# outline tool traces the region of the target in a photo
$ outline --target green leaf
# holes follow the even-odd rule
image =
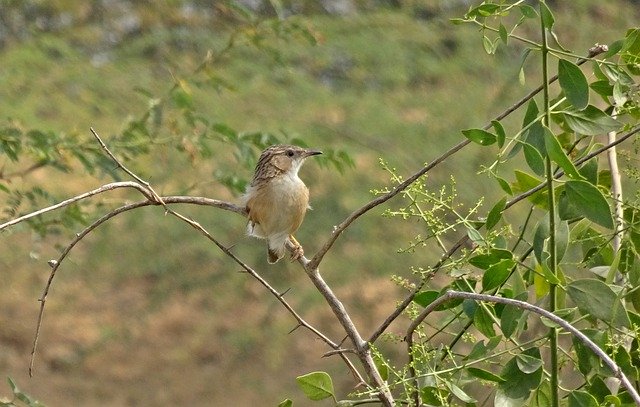
[[[532,7],[528,5],[524,4],[520,4],[518,7],[523,16],[523,17],[531,19],[533,18],[537,18],[538,15],[536,10]]]
[[[497,406],[520,407],[526,404],[525,402],[529,397],[530,393],[539,386],[542,376],[542,369],[539,369],[530,374],[525,373],[517,367],[517,357],[514,357],[506,363],[506,364],[500,375],[501,376],[509,379],[499,384],[496,393],[494,405]],[[540,355],[538,349],[527,349],[524,353],[535,358],[540,359]]]
[[[467,394],[459,387],[452,383],[447,381],[445,384],[450,391],[453,395],[464,403],[468,404],[477,402],[476,401],[476,400]]]
[[[540,2],[540,12],[542,20],[543,26],[548,30],[552,30],[553,27],[555,22],[555,18],[554,18],[553,14],[546,4],[545,2]]]
[[[486,308],[482,306],[478,306],[474,314],[473,320],[476,328],[484,335],[489,338],[496,336],[495,329],[494,331],[493,324],[494,322],[490,312]],[[485,306],[489,309],[491,309],[489,305]]]
[[[588,219],[595,223],[607,228],[612,229],[614,226],[613,220],[609,206],[604,196],[597,187],[585,181],[579,180],[570,180],[565,183],[565,191],[570,205],[580,210],[584,215]]]
[[[286,399],[284,400],[278,404],[278,407],[292,407],[293,403],[292,400],[288,399]]]
[[[582,313],[590,315],[605,322],[612,324],[615,327],[630,327],[630,322],[623,304],[612,289],[608,285],[601,281],[596,279],[581,279],[571,282],[567,287],[567,293]]]
[[[487,36],[483,36],[482,39],[483,48],[487,54],[492,55],[495,53],[496,48],[496,44],[493,43]]]
[[[505,259],[491,266],[487,269],[483,275],[482,282],[482,288],[485,292],[493,289],[503,284],[507,279],[513,266],[515,265],[515,261],[512,259]]]
[[[465,370],[472,376],[479,379],[494,382],[501,383],[507,380],[504,378],[489,371],[482,369],[473,367],[469,367]]]
[[[595,157],[582,164],[578,171],[583,178],[587,181],[594,185],[598,185],[598,161]]]
[[[329,397],[334,397],[335,399],[333,384],[330,376],[325,372],[311,372],[311,373],[297,377],[296,380],[299,386],[308,398],[315,401],[325,399]]]
[[[545,170],[544,159],[537,148],[528,143],[523,143],[523,148],[525,159],[528,165],[535,174],[541,176],[545,175]]]
[[[501,23],[500,22],[499,29],[499,36],[502,42],[506,45],[508,45],[508,33],[506,27]]]
[[[503,178],[496,176],[496,180],[503,191],[509,195],[513,195],[513,191],[509,183]]]
[[[507,197],[503,197],[502,199],[495,204],[488,214],[486,219],[485,226],[487,230],[491,230],[500,220],[502,218],[502,214],[506,206]]]
[[[544,126],[544,134],[545,146],[547,153],[551,160],[560,166],[568,177],[575,179],[583,179],[574,165],[568,157],[561,146],[556,137],[548,127]]]
[[[510,305],[505,305],[502,311],[500,321],[500,327],[504,336],[507,338],[511,337],[517,328],[521,318],[524,313],[524,310],[518,307]],[[528,296],[527,292],[522,292],[514,298],[518,300],[526,301]]]
[[[541,384],[535,392],[529,407],[552,407],[551,399],[550,394],[550,386],[548,381]]]
[[[481,233],[476,229],[474,227],[468,226],[467,229],[467,234],[471,241],[476,244],[480,245],[484,245],[485,240]]]
[[[420,394],[422,402],[428,405],[433,406],[443,406],[443,400],[447,400],[447,392],[443,389],[436,387],[430,386],[426,386],[420,389]]]
[[[538,357],[523,353],[516,355],[516,360],[517,366],[519,370],[526,374],[530,374],[535,372],[541,368],[543,363],[539,356]]]
[[[511,185],[514,192],[519,193],[528,191],[540,185],[542,181],[535,177],[525,172],[516,169],[514,172],[516,178],[516,182]],[[546,210],[548,207],[548,193],[545,188],[533,194],[526,198],[535,205]]]
[[[503,260],[508,259],[513,259],[513,254],[509,250],[492,248],[488,253],[484,254],[477,255],[469,259],[469,263],[481,269],[486,270],[491,266]]]
[[[484,3],[470,10],[466,15],[468,18],[483,17],[488,17],[496,14],[500,12],[501,7],[499,4],[489,3]]]
[[[500,121],[494,120],[491,121],[492,125],[496,133],[496,138],[498,145],[499,148],[502,148],[505,142],[506,138],[506,133],[504,128]]]
[[[416,294],[413,299],[414,302],[423,307],[426,307],[440,296],[440,292],[433,290],[426,291],[422,291]]]
[[[463,135],[468,139],[473,142],[474,142],[483,146],[487,146],[496,143],[497,139],[495,135],[485,130],[481,129],[468,129],[466,130],[462,130]]]
[[[568,402],[568,407],[598,407],[598,403],[596,399],[590,394],[584,391],[573,391],[569,393]]]
[[[587,79],[578,66],[568,60],[560,59],[558,62],[558,75],[559,83],[566,96],[568,101],[578,110],[581,110],[587,107],[589,102],[589,87]]]
[[[560,112],[563,116],[568,126],[575,132],[579,134],[588,135],[592,136],[615,131],[621,128],[622,124],[594,106],[589,104],[584,110],[567,110]]]

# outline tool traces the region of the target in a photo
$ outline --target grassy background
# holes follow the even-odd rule
[[[22,388],[49,405],[274,405],[289,396],[300,406],[306,403],[293,378],[313,370],[328,370],[336,380],[340,395],[350,390],[354,382],[337,358],[320,359],[327,347],[302,330],[287,334],[295,323],[261,287],[191,229],[163,215],[160,208],[149,208],[122,216],[98,230],[79,245],[57,275],[47,307],[34,379],[26,375],[40,292],[48,275],[47,259],[54,258],[77,230],[69,230],[42,238],[20,226],[3,233],[0,254],[0,376],[11,376]],[[477,28],[449,24],[467,10],[428,0],[394,8],[372,6],[349,15],[331,16],[312,10],[302,19],[321,39],[315,47],[303,39],[269,40],[275,54],[240,44],[215,65],[218,76],[233,87],[213,93],[209,88],[193,89],[194,99],[203,115],[243,132],[262,131],[299,137],[315,147],[347,150],[356,165],[342,174],[311,161],[301,173],[310,188],[313,207],[297,236],[309,254],[314,253],[338,222],[372,197],[370,190],[393,184],[377,162],[382,156],[402,174],[409,174],[460,140],[460,129],[479,127],[536,86],[537,62],[533,57],[526,69],[528,81],[523,86],[516,80],[523,46],[514,41],[493,56],[485,55]],[[89,140],[89,126],[96,128],[107,141],[147,109],[147,99],[135,88],[143,88],[155,95],[165,94],[175,79],[189,74],[203,59],[208,49],[221,49],[237,21],[222,18],[215,24],[201,15],[187,13],[181,3],[159,6],[121,2],[95,16],[89,2],[51,2],[52,21],[72,21],[52,28],[15,13],[0,51],[0,119]],[[391,280],[392,275],[410,279],[410,266],[427,266],[439,255],[435,246],[410,254],[397,254],[421,229],[420,224],[379,217],[383,209],[376,209],[352,226],[325,260],[322,271],[366,336],[393,308],[400,290]],[[285,262],[267,267],[263,243],[245,238],[242,218],[210,209],[183,208],[226,244],[236,244],[235,250],[279,289],[293,288],[287,298],[303,316],[338,340],[342,336],[325,304],[296,265]],[[189,159],[166,145],[155,146],[147,156],[126,162],[164,194],[187,193],[232,200],[237,198],[212,179],[217,168],[230,165],[233,147],[218,142],[213,157]],[[581,54],[596,42],[607,43],[624,35],[625,28],[637,22],[640,13],[634,1],[580,1],[552,3],[562,44]],[[470,206],[481,196],[499,197],[499,189],[484,176],[475,174],[491,152],[472,147],[437,169],[428,179],[435,190],[455,176],[460,200]],[[78,171],[67,174],[45,169],[14,180],[12,186],[43,185],[61,198],[108,181]],[[104,198],[104,205],[114,205],[137,196],[115,192]],[[138,17],[139,28],[129,33],[123,27],[131,14]],[[537,38],[535,25],[520,32]],[[0,168],[15,169],[0,155]],[[241,167],[240,176],[249,178],[252,170]],[[513,129],[522,118],[514,118],[506,127]],[[400,349],[388,343],[392,355]]]

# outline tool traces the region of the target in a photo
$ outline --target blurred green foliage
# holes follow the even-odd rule
[[[430,0],[333,2],[349,6],[340,10],[326,6],[329,2],[295,1],[243,3],[184,1],[156,2],[5,1],[0,4],[0,152],[0,191],[5,219],[123,176],[104,155],[87,129],[95,127],[115,154],[163,194],[190,194],[232,200],[243,190],[259,152],[266,144],[283,141],[323,148],[327,158],[303,170],[302,178],[310,185],[313,208],[298,236],[309,254],[314,252],[338,222],[372,197],[371,190],[387,188],[461,139],[460,129],[476,129],[527,92],[540,68],[535,64],[521,65],[525,45],[514,41],[500,47],[501,33],[486,33],[484,43],[474,27],[449,24],[468,11],[466,3]],[[45,324],[52,327],[44,340],[58,346],[43,354],[43,381],[25,385],[42,399],[61,404],[84,399],[85,404],[120,403],[196,404],[207,401],[250,405],[267,400],[270,405],[295,392],[295,383],[281,371],[305,373],[318,364],[305,336],[297,346],[286,336],[292,321],[207,242],[194,236],[193,231],[161,216],[159,208],[148,208],[104,226],[82,245],[60,273]],[[438,250],[415,250],[431,232],[421,221],[436,225],[444,219],[422,219],[410,199],[370,213],[350,229],[323,265],[323,271],[367,331],[396,304],[392,279],[401,284],[438,258]],[[30,340],[34,304],[50,259],[55,257],[76,231],[102,211],[138,197],[122,193],[32,221],[36,235],[16,227],[0,259],[6,286],[21,294],[7,294],[3,326],[21,319],[29,329],[0,332],[0,339],[22,356]],[[638,20],[638,10],[632,1],[601,2],[584,0],[555,5],[557,34],[580,55],[596,42],[607,43],[624,36],[624,29]],[[496,153],[486,149],[469,149],[422,181],[412,193],[436,205],[456,197],[456,209],[475,216],[479,195],[494,203],[502,193],[491,185],[492,176],[476,174]],[[200,208],[184,208],[184,212],[197,219],[242,256],[259,265],[264,260],[262,244],[243,239],[243,219]],[[294,286],[296,307],[330,331],[334,329],[318,297],[294,266],[282,264],[265,272],[284,288]],[[331,360],[322,369],[337,372],[336,394],[347,394],[351,385],[339,362]],[[245,371],[247,376],[229,385],[231,395],[221,395],[209,382],[228,379],[229,371]],[[505,120],[504,129],[510,136],[520,129],[522,116]],[[0,365],[12,374],[27,368],[7,357]],[[468,231],[460,221],[460,229],[442,239],[445,247]],[[594,248],[593,265],[608,260],[609,253]],[[511,232],[499,229],[486,238],[492,245]],[[407,216],[409,223],[377,216],[381,214]],[[248,380],[263,384],[255,393],[246,389]],[[447,195],[452,172],[457,174],[454,191]],[[60,371],[69,380],[65,382],[52,381]],[[145,367],[140,372],[130,368],[130,360]],[[524,179],[514,180],[512,186],[526,188]],[[599,94],[615,91],[601,85]],[[389,162],[382,169],[378,157]]]

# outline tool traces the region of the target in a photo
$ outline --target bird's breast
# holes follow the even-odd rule
[[[263,234],[267,236],[277,233],[294,233],[301,224],[308,206],[309,196],[308,190],[304,183],[296,176],[283,175],[271,179],[263,185],[257,186],[250,195],[247,204],[250,219],[259,224]]]

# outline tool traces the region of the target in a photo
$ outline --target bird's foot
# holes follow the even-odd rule
[[[298,241],[291,235],[290,234],[289,239],[293,247],[291,252],[291,256],[290,258],[292,262],[298,260],[302,257],[304,256],[304,251],[302,247]]]

